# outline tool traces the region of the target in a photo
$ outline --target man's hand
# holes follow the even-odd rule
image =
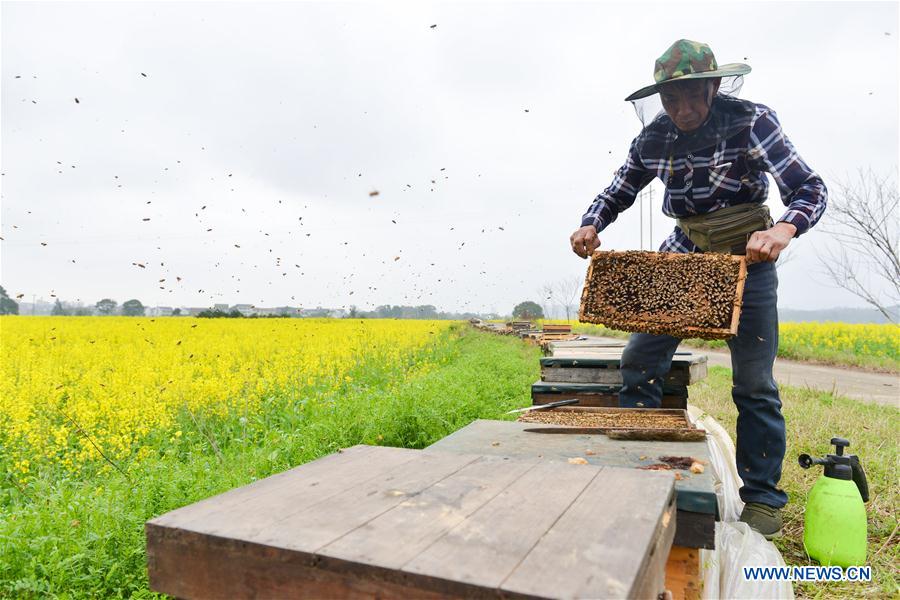
[[[580,228],[573,233],[570,238],[570,242],[573,250],[576,254],[583,258],[588,258],[600,244],[596,228],[592,225],[588,225]]]
[[[780,254],[788,245],[795,235],[797,230],[794,225],[784,222],[778,222],[769,230],[754,232],[751,236],[746,246],[746,256],[748,264],[763,262],[775,262]]]

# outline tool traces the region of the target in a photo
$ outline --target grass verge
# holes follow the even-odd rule
[[[797,462],[798,455],[805,452],[819,457],[832,451],[829,442],[832,437],[847,437],[851,443],[850,452],[860,456],[869,481],[870,499],[866,506],[868,515],[868,564],[872,566],[873,580],[868,583],[813,583],[795,584],[795,593],[801,598],[845,598],[898,597],[900,539],[897,535],[899,505],[897,432],[900,428],[900,412],[893,407],[868,404],[823,392],[782,386],[780,390],[787,431],[787,448],[780,485],[789,495],[789,503],[784,510],[784,536],[774,542],[789,565],[815,564],[805,553],[802,542],[804,510],[807,494],[822,472],[822,468],[802,469]],[[708,379],[691,387],[690,402],[711,415],[734,437],[737,413],[731,398],[731,369],[712,367]]]

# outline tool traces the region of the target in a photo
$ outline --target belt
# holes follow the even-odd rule
[[[766,204],[739,204],[703,214],[675,219],[677,225],[699,250],[741,255],[745,254],[747,241],[752,233],[770,228],[774,224]]]

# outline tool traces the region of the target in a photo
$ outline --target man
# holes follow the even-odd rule
[[[718,91],[724,78],[740,77],[750,72],[750,66],[738,63],[718,66],[709,45],[678,39],[655,63],[654,83],[625,98],[636,103],[659,93],[663,111],[646,119],[645,127],[632,142],[626,162],[617,172],[611,185],[595,198],[570,240],[574,252],[585,259],[601,244],[597,235],[613,222],[619,213],[632,205],[639,191],[657,177],[666,185],[662,212],[677,219],[677,226],[660,247],[660,251],[679,252],[712,251],[746,255],[748,267],[738,334],[728,341],[732,359],[734,401],[738,409],[736,463],[744,484],[739,492],[746,505],[740,518],[769,539],[781,534],[781,511],[788,497],[778,486],[785,449],[785,426],[772,369],[778,346],[777,281],[774,262],[791,241],[817,223],[825,208],[827,191],[822,179],[805,164],[783,132],[774,112],[766,106],[738,99]],[[621,407],[660,407],[663,382],[680,339],[664,335],[632,334],[622,356],[623,387],[619,393]],[[768,191],[767,171],[775,180],[787,210],[775,224],[765,205]]]

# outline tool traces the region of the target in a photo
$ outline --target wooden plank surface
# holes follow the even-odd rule
[[[550,460],[564,460],[579,457],[594,465],[636,468],[660,463],[660,456],[688,456],[709,462],[709,453],[705,442],[616,441],[604,435],[574,434],[543,434],[526,432],[533,424],[508,421],[478,420],[426,448],[425,452],[452,452]],[[682,479],[675,482],[679,525],[676,532],[676,543],[695,548],[713,548],[717,503],[711,469],[707,468],[704,473],[696,474],[681,470]]]
[[[499,469],[496,461],[480,459],[468,464],[448,478],[438,482],[419,494],[405,499],[395,507],[320,549],[319,553],[340,559],[397,569],[413,559],[448,531],[465,520],[474,512],[500,493],[537,464],[538,460],[510,461],[506,468]],[[404,540],[402,545],[397,544],[397,538]]]
[[[698,549],[681,546],[672,546],[667,559],[666,568],[666,589],[672,594],[672,600],[700,600],[702,591],[702,580],[700,572],[700,553]]]
[[[147,522],[149,576],[152,589],[179,597],[418,597],[567,597],[603,595],[610,590],[624,591],[624,597],[661,593],[665,555],[658,552],[673,524],[674,479],[670,473],[645,472],[561,461],[408,450],[354,448],[338,458],[325,458]],[[281,505],[282,513],[271,512],[272,497],[292,497],[298,508]],[[223,511],[243,510],[244,520],[209,519]],[[550,590],[546,578],[566,578],[568,588]],[[391,464],[374,473],[382,454]],[[566,551],[581,558],[574,561],[559,551],[566,539]],[[304,501],[306,492],[316,497]]]
[[[597,383],[578,383],[546,381],[538,380],[532,384],[532,393],[588,394],[592,393],[601,394],[618,394],[621,386],[613,384]],[[673,385],[663,384],[663,394],[666,395],[688,397],[688,388],[683,385]]]
[[[595,477],[539,541],[501,586],[504,591],[554,598],[635,598],[642,583],[656,594],[664,587],[664,572],[648,573],[650,566],[647,554],[663,530],[669,541],[664,550],[667,555],[675,527],[673,479],[671,474],[654,472],[652,477],[635,477],[626,469],[605,469],[601,476]],[[634,505],[634,498],[643,498],[639,506]],[[650,575],[652,581],[642,581]]]
[[[541,462],[479,510],[468,520],[454,528],[405,566],[405,570],[431,576],[444,576],[461,581],[483,581],[486,586],[498,587],[515,568],[571,503],[598,474],[598,470],[577,468],[561,469],[559,464],[548,462]]]
[[[618,368],[595,368],[591,367],[573,368],[546,366],[541,368],[541,380],[547,382],[574,383],[595,383],[621,386],[623,382],[622,371]],[[699,380],[705,378],[706,372],[705,364],[693,366],[687,369],[673,369],[666,374],[663,379],[667,385],[689,385],[695,383]],[[692,373],[692,369],[697,374]]]
[[[334,495],[359,485],[363,481],[379,477],[384,473],[415,458],[415,454],[403,449],[391,448],[376,452],[372,446],[360,446],[345,449],[301,466],[187,506],[156,518],[152,522],[164,527],[176,522],[179,527],[194,529],[214,535],[224,528],[235,535],[251,534],[260,523],[254,518],[261,512],[274,515],[305,509]],[[335,470],[347,474],[343,480],[330,477]]]
[[[552,356],[541,358],[541,380],[546,381],[560,382],[622,384],[621,365],[621,348],[563,349],[555,350]],[[708,357],[704,354],[687,352],[674,355],[669,372],[664,377],[665,383],[671,385],[690,385],[706,378],[708,373],[707,365]]]
[[[626,340],[618,341],[606,341],[586,339],[587,340],[577,340],[553,342],[550,346],[550,350],[590,348],[623,348],[626,344]]]
[[[271,518],[253,534],[253,541],[278,547],[311,552],[315,552],[391,509],[418,496],[432,486],[475,461],[479,457],[459,455],[456,460],[444,460],[432,461],[420,456],[363,483],[300,511],[291,510],[276,518]],[[335,479],[346,478],[343,473],[335,472],[330,476]]]
[[[562,350],[552,356],[540,358],[541,366],[584,367],[597,367],[618,368],[621,362],[622,351],[615,349],[607,349],[598,348],[583,350]],[[699,363],[704,363],[708,361],[707,355],[688,352],[674,355],[672,361],[672,368],[686,367]]]

